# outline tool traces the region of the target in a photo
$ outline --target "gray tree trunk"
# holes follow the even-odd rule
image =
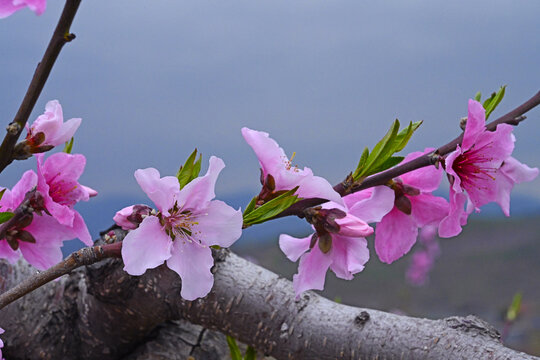
[[[37,290],[0,310],[0,326],[7,331],[1,336],[5,343],[4,354],[8,360],[25,359],[119,359],[130,360],[153,359],[220,359],[229,357],[223,332],[255,347],[261,353],[279,359],[539,359],[507,348],[500,343],[498,332],[488,324],[473,316],[431,320],[408,317],[338,304],[309,291],[296,301],[291,282],[226,250],[215,251],[215,285],[207,297],[189,303],[180,297],[181,281],[177,275],[164,266],[146,272],[142,277],[132,277],[123,271],[121,260],[108,260],[76,271]],[[0,293],[36,271],[21,261],[14,266],[0,260]]]

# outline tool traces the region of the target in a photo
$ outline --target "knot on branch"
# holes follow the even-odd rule
[[[362,327],[370,320],[370,316],[368,312],[366,311],[361,311],[360,314],[355,317],[354,321],[357,326]]]
[[[473,315],[469,315],[465,317],[453,317],[445,318],[444,320],[449,327],[465,332],[470,332],[473,337],[480,335],[486,335],[494,339],[499,340],[501,336],[498,330],[490,324],[483,320]]]

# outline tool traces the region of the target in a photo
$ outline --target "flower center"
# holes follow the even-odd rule
[[[293,153],[290,159],[288,159],[284,156],[283,155],[283,160],[285,164],[285,166],[287,170],[291,170],[295,172],[299,172],[298,166],[295,165],[293,168],[292,163],[292,162],[295,156],[296,156],[296,152],[293,152]]]
[[[196,216],[191,211],[179,209],[177,204],[175,203],[174,207],[169,210],[170,216],[164,217],[160,212],[158,215],[166,233],[170,236],[173,241],[178,237],[182,239],[185,242],[196,243],[200,244],[202,242],[193,236],[199,232],[193,230],[193,227],[199,223],[195,220]]]
[[[494,174],[497,170],[491,165],[492,157],[486,156],[485,151],[470,149],[457,157],[452,166],[454,170],[464,182],[471,183],[480,180],[495,180]]]
[[[74,190],[77,189],[77,184],[71,184],[67,183],[62,180],[57,181],[51,181],[49,184],[49,194],[52,199],[57,203],[68,206],[72,206],[76,204],[77,200],[77,194],[75,194]]]

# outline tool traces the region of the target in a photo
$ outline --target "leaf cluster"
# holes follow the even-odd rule
[[[269,220],[300,200],[298,196],[293,194],[298,190],[299,186],[296,187],[288,191],[284,192],[270,201],[266,202],[260,206],[256,207],[258,198],[257,196],[252,199],[246,208],[243,215],[243,220],[245,225],[252,225],[262,223]]]
[[[181,189],[190,182],[199,176],[199,174],[201,169],[202,155],[201,153],[196,161],[197,153],[197,148],[191,154],[183,165],[179,169],[176,175],[178,179],[180,185],[180,189]]]
[[[495,109],[497,107],[504,97],[505,93],[506,85],[500,87],[500,88],[497,92],[493,92],[490,97],[483,102],[483,106],[485,110],[485,117],[486,121],[489,117],[489,116]],[[475,96],[475,100],[480,102],[481,100],[481,92],[477,92]]]

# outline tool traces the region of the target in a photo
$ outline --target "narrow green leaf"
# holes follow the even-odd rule
[[[0,212],[0,224],[3,223],[4,223],[10,219],[14,216],[14,213],[10,212]]]
[[[227,341],[227,345],[228,344],[232,360],[242,360],[242,356],[239,348],[237,344],[235,339],[230,336],[228,336],[226,337]]]
[[[0,200],[1,200],[6,190],[6,188],[5,188],[1,190],[0,193]]]
[[[389,130],[385,135],[375,146],[372,151],[369,155],[365,165],[363,169],[359,175],[362,176],[369,175],[371,168],[377,167],[380,163],[384,162],[385,159],[393,154],[392,150],[395,146],[394,141],[397,135],[399,128],[399,121],[396,119]]]
[[[369,151],[368,147],[365,147],[363,151],[356,169],[353,174],[353,178],[356,179],[363,169],[369,156]]]
[[[517,317],[520,311],[522,300],[522,294],[523,293],[519,292],[514,295],[514,296],[511,304],[508,309],[506,317],[507,321],[514,321]]]
[[[394,152],[398,152],[404,149],[407,144],[415,131],[419,128],[423,121],[418,121],[416,122],[410,122],[408,128],[404,129],[398,133],[395,140],[398,145],[395,150]]]
[[[187,159],[184,165],[182,165],[178,171],[176,176],[178,179],[180,186],[180,190],[186,185],[192,180],[193,180],[192,176],[194,172],[195,168],[194,164],[197,153],[197,149],[195,149]],[[200,164],[199,166],[199,172],[200,170]]]
[[[260,223],[264,222],[277,215],[298,201],[299,201],[298,195],[292,195],[298,190],[298,186],[294,188],[271,200],[259,207],[252,211],[248,214],[244,216],[243,220],[245,225],[251,225]]]
[[[74,137],[72,137],[71,140],[65,143],[65,148],[64,146],[63,152],[70,154],[72,151],[74,141]]]
[[[192,173],[190,177],[190,181],[191,181],[198,177],[200,173],[202,160],[202,156],[200,153],[198,160],[194,163]]]
[[[256,360],[256,352],[254,348],[250,346],[248,346],[246,352],[246,356],[245,354],[244,360]]]
[[[252,199],[245,209],[243,215],[244,217],[252,211],[254,210],[256,204],[257,198],[257,196],[256,196],[252,198]]]
[[[385,160],[385,162],[376,168],[374,168],[370,170],[370,174],[373,174],[381,172],[390,168],[400,163],[405,158],[402,156],[393,156]]]
[[[488,119],[491,113],[492,113],[502,100],[504,98],[506,85],[503,85],[497,92],[491,93],[493,94],[489,98],[484,101],[483,106],[486,111],[486,120]]]
[[[481,91],[477,92],[474,98],[476,101],[480,102],[481,98],[481,92],[479,92]]]

